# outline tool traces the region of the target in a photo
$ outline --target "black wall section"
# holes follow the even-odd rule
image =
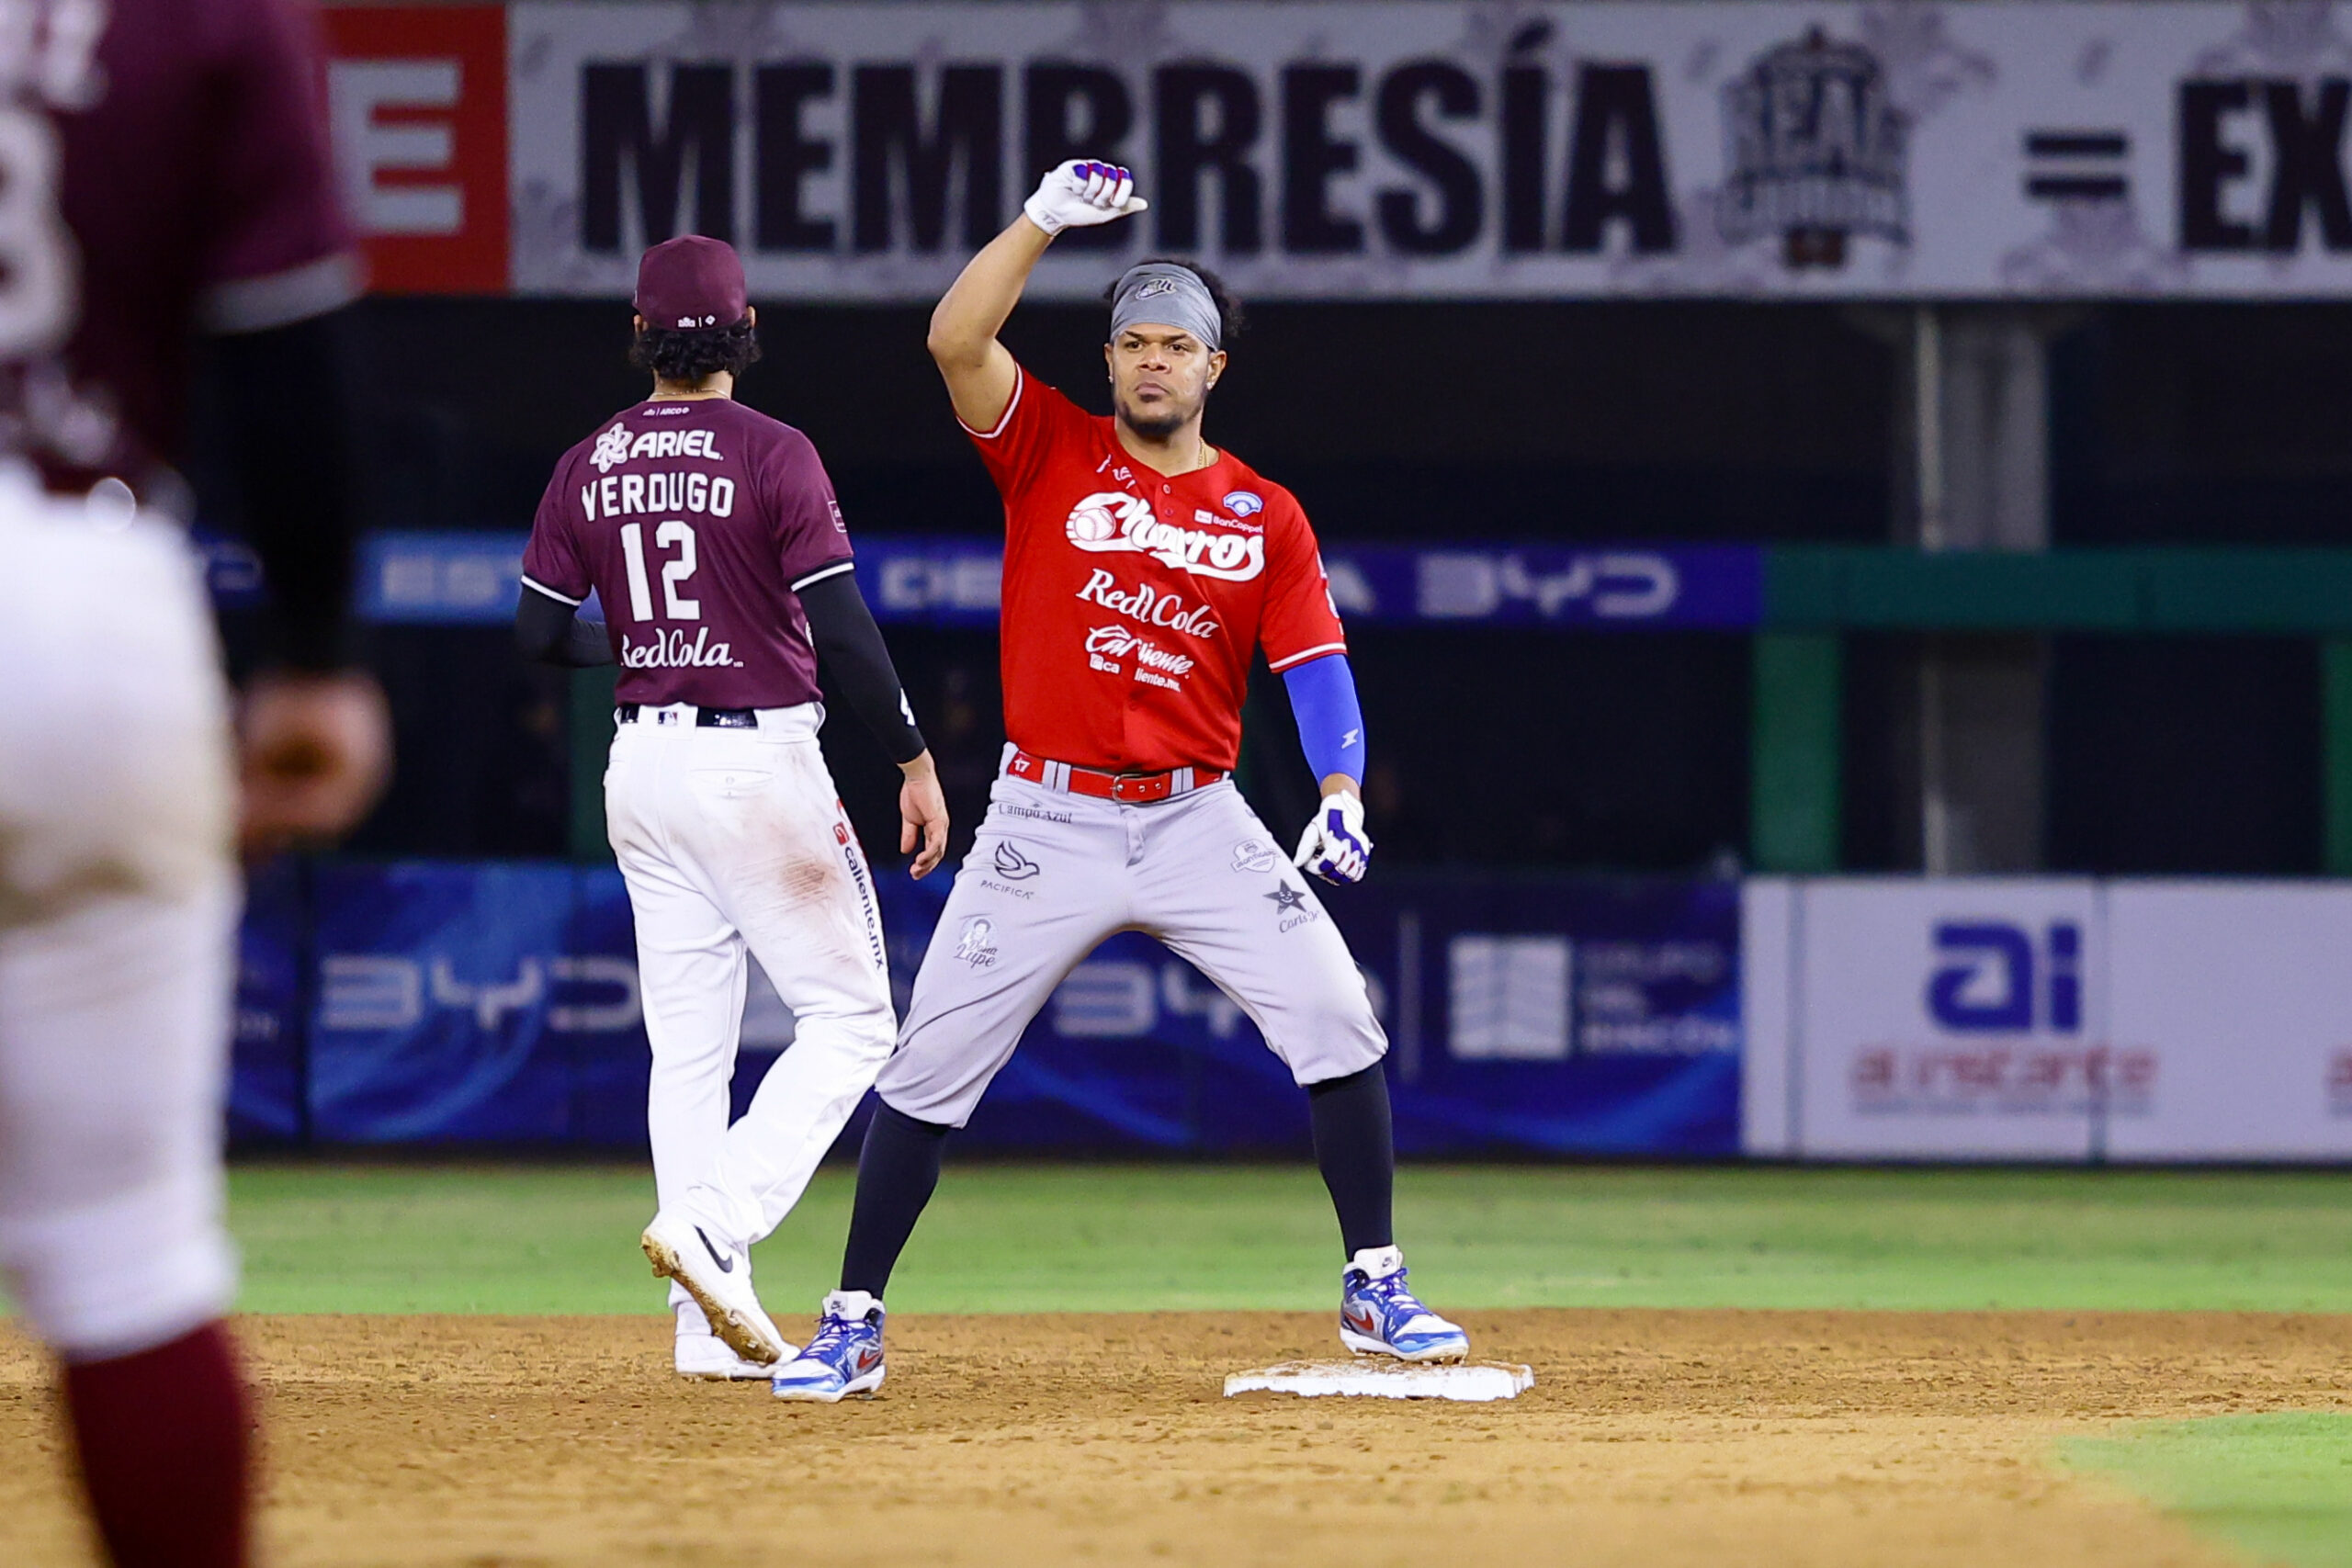
[[[1295,491],[1329,539],[1886,541],[1896,361],[1835,306],[1570,304],[1270,305],[1256,310],[1212,412],[1209,434]],[[1394,860],[1681,871],[1743,850],[1748,662],[1741,639],[1705,636],[1562,637],[1362,628],[1354,635],[1374,754],[1374,830]],[[2090,310],[2052,356],[2053,503],[2060,546],[2157,541],[2352,543],[2352,307],[2147,306]],[[2307,872],[2317,869],[2316,679],[2308,648],[2290,643],[2131,643],[2061,638],[2052,651],[2049,850],[2053,867],[2105,871]],[[625,363],[628,312],[614,302],[384,299],[361,307],[369,359],[371,496],[379,526],[526,528],[556,456],[643,389]],[[403,745],[399,782],[358,847],[387,853],[547,854],[564,842],[563,679],[520,665],[501,632],[404,628],[379,639]],[[746,378],[745,400],[808,430],[826,457],[856,531],[992,534],[998,502],[952,420],[922,343],[928,310],[761,304],[768,358]],[[1858,869],[1916,865],[1893,806],[1905,774],[1901,639],[1854,638],[1849,652],[1846,854]],[[944,761],[966,842],[1001,743],[994,637],[895,629],[891,640]],[[1031,367],[1095,410],[1105,407],[1099,307],[1023,309],[1007,336]],[[1261,667],[1253,697],[1248,788],[1283,834],[1306,804],[1285,700]],[[888,859],[895,776],[853,722],[829,726],[827,750],[870,848]],[[211,515],[232,519],[235,503],[199,458],[191,464]]]

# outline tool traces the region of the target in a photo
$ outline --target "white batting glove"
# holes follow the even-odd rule
[[[1064,163],[1046,175],[1037,189],[1023,205],[1025,215],[1050,237],[1067,228],[1096,226],[1147,210],[1148,202],[1133,195],[1134,180],[1127,169],[1099,161],[1075,160]]]
[[[1295,865],[1329,882],[1353,884],[1364,877],[1373,843],[1364,829],[1363,806],[1358,796],[1345,791],[1336,791],[1323,797],[1315,818],[1306,828],[1294,860]]]

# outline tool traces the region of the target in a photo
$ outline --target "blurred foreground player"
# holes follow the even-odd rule
[[[272,0],[7,0],[0,6],[0,661],[9,690],[0,707],[0,1271],[34,1331],[59,1354],[82,1473],[106,1549],[123,1568],[223,1568],[246,1562],[249,1415],[221,1318],[234,1292],[219,1145],[239,903],[234,845],[258,851],[344,829],[375,797],[387,763],[381,694],[342,665],[350,543],[344,395],[331,314],[355,294],[358,274],[336,211],[308,17]],[[213,332],[249,530],[282,607],[278,669],[249,692],[236,747],[199,573],[174,514],[185,492],[165,466],[180,446],[190,337]]]
[[[1184,262],[1145,261],[1114,285],[1105,358],[1114,416],[1095,418],[1026,373],[997,338],[1035,265],[1062,228],[1108,223],[1144,209],[1125,169],[1082,161],[1053,170],[1009,228],[973,258],[934,311],[928,339],[955,410],[1004,498],[1007,532],[1001,627],[1007,748],[988,815],[956,882],[919,974],[899,1047],[876,1084],[882,1101],[864,1144],[840,1290],[826,1298],[817,1336],[772,1382],[778,1397],[833,1402],[883,1382],[882,1291],[939,1178],[943,1140],[965,1123],[1048,995],[1101,941],[1122,929],[1146,931],[1199,968],[1244,1010],[1307,1094],[1316,1155],[1337,1212],[1344,1251],[1340,1335],[1349,1350],[1427,1362],[1462,1359],[1467,1337],[1411,1294],[1392,1228],[1393,1148],[1383,1033],[1347,945],[1296,868],[1339,883],[1361,879],[1371,848],[1358,799],[1364,732],[1341,627],[1309,524],[1294,497],[1203,438],[1204,402],[1225,370],[1232,312],[1216,279]],[[1284,680],[1322,802],[1287,863],[1232,783],[1250,660],[1260,648]]]
[[[641,1240],[657,1274],[672,1279],[675,1371],[691,1378],[760,1377],[790,1352],[752,1291],[748,1250],[786,1215],[889,1053],[897,1032],[873,880],[820,750],[819,653],[841,694],[903,772],[901,844],[920,878],[944,852],[948,819],[933,764],[855,579],[848,533],[820,459],[804,434],[733,401],[734,379],[759,354],[740,259],[722,241],[687,235],[655,245],[639,264],[632,361],[654,377],[651,397],[616,416],[559,461],[527,547],[516,631],[527,654],[574,666],[619,662],[616,724],[605,785],[608,830],[635,914],[643,1011],[653,1058],[648,1111],[660,1212]],[[729,1128],[729,1096],[748,977],[748,949],[795,1017],[793,1044],[768,1070],[745,1117]],[[603,625],[573,618],[592,589],[607,615]]]

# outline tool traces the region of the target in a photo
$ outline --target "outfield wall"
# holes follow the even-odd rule
[[[1326,912],[1348,933],[1387,1032],[1400,1146],[1412,1155],[1854,1160],[2300,1161],[2352,1159],[2352,885],[2065,879],[1605,880],[1394,873],[1325,896]],[[246,924],[231,1131],[245,1142],[346,1146],[417,1144],[640,1148],[648,1057],[626,897],[616,871],[549,863],[282,865],[258,880]],[[1115,935],[1073,972],[1035,1023],[968,1132],[967,1145],[1006,1150],[1227,1155],[1303,1149],[1301,1100],[1240,1009],[1190,966],[1138,933]],[[947,888],[882,878],[894,987],[901,1009]],[[754,968],[737,1105],[792,1035],[792,1017]]]
[[[231,1132],[246,1142],[342,1146],[416,1144],[641,1148],[648,1055],[626,896],[616,870],[549,862],[283,865],[258,882],[247,922]],[[1736,882],[1421,876],[1408,872],[1327,894],[1324,914],[1347,932],[1389,1036],[1398,1145],[1413,1154],[1730,1157],[1739,1153],[1739,888]],[[1197,972],[1144,936],[1113,936],[1070,975],[1033,1025],[962,1142],[1003,1150],[1209,1155],[1305,1151],[1305,1101],[1240,1009]],[[902,1009],[947,890],[944,875],[918,884],[899,874],[878,877],[895,994]],[[793,1034],[790,1014],[754,968],[736,1105]],[[1282,939],[1269,903],[1265,940]]]
[[[2312,1161],[2352,1159],[2352,888],[2334,884],[2046,879],[1749,881],[1743,897],[1743,1149],[1754,1156],[1819,1159],[1951,1159]]]

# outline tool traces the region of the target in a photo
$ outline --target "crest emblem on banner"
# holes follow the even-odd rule
[[[1779,234],[1790,269],[1843,267],[1850,234],[1874,235],[1899,244],[1908,244],[1907,118],[1892,106],[1884,72],[1873,53],[1858,44],[1835,41],[1815,27],[1804,39],[1770,49],[1722,91],[1728,172],[1718,198],[1717,225],[1724,238],[1734,244]]]

